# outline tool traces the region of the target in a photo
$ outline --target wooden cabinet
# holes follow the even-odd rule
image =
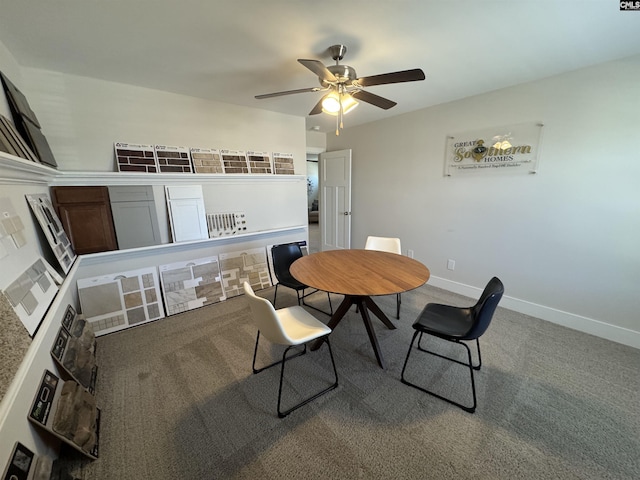
[[[77,254],[86,254],[114,250],[118,249],[110,205],[108,188],[95,186],[71,187],[59,186],[51,188],[53,203],[65,230]]]

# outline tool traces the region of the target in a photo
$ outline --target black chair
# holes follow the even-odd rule
[[[275,287],[273,304],[275,308],[278,288],[279,284],[292,289],[296,291],[298,305],[304,305],[325,314],[332,316],[333,312],[330,295],[327,291],[330,309],[329,313],[308,304],[303,299],[319,291],[315,289],[308,293],[304,293],[306,289],[311,288],[292,277],[290,271],[290,267],[295,261],[303,256],[301,249],[298,243],[290,243],[273,246],[272,251],[273,269],[278,282]]]
[[[504,287],[502,283],[497,277],[493,277],[486,286],[479,300],[474,306],[465,308],[431,303],[427,304],[413,325],[415,331],[404,364],[401,375],[402,383],[409,385],[422,391],[459,407],[468,412],[473,413],[476,408],[476,394],[473,370],[481,370],[481,357],[479,339],[488,328],[498,304],[504,292]],[[467,366],[470,370],[473,399],[473,404],[470,408],[406,380],[405,372],[415,339],[419,334],[418,350]],[[468,363],[464,362],[427,350],[421,346],[422,334],[427,334],[462,345],[467,349]],[[464,341],[475,340],[477,345],[478,355],[478,365],[473,366],[471,351]]]

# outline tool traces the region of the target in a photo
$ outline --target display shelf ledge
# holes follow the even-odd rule
[[[247,240],[260,239],[264,239],[284,233],[292,233],[298,231],[307,233],[308,225],[298,225],[289,227],[258,231],[194,241],[172,243],[150,246],[80,255],[80,262],[83,267],[88,265],[103,264],[108,261],[126,260],[128,258],[136,259],[142,256],[146,256],[158,254],[175,253],[196,249],[200,247],[229,245]]]
[[[185,184],[189,185],[198,184],[231,184],[293,182],[305,181],[306,175],[280,175],[258,174],[177,174],[165,173],[143,174],[127,172],[95,172],[73,171],[60,171],[58,175],[52,179],[52,186],[73,186],[77,185],[98,186],[127,185],[168,185]]]

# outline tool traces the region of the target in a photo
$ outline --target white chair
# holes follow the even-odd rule
[[[252,366],[253,374],[258,373],[277,364],[281,364],[277,409],[279,418],[283,418],[296,409],[306,404],[331,390],[335,389],[338,384],[337,372],[328,336],[331,332],[330,328],[317,319],[300,306],[294,306],[276,310],[270,302],[266,299],[256,296],[249,284],[244,282],[243,287],[251,310],[252,316],[258,328]],[[290,408],[285,411],[281,411],[281,402],[285,361],[304,354],[307,350],[306,343],[317,339],[322,339],[328,347],[335,377],[335,381],[332,385]],[[259,339],[261,334],[274,344],[286,345],[282,359],[261,368],[256,369],[256,361]],[[287,358],[288,350],[304,344],[304,350]]]
[[[374,250],[387,252],[402,255],[401,242],[399,238],[387,237],[368,236],[365,245],[365,250]],[[400,312],[401,296],[399,292],[397,295],[397,311],[396,318],[399,319]]]

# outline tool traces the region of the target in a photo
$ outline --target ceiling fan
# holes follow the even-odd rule
[[[328,93],[322,97],[308,115],[314,115],[324,112],[337,117],[336,135],[339,135],[339,129],[343,128],[342,117],[358,105],[358,100],[365,102],[386,110],[395,106],[396,102],[371,93],[363,88],[379,85],[425,80],[425,73],[420,69],[415,69],[393,72],[358,78],[354,68],[347,65],[342,65],[338,63],[343,59],[347,49],[345,45],[334,45],[328,48],[336,65],[325,66],[320,60],[305,59],[297,59],[301,64],[317,75],[321,86],[256,95],[255,99],[263,99],[293,94],[322,91]]]

